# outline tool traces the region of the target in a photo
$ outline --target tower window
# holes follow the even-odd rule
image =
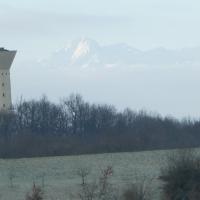
[[[2,87],[6,86],[4,85],[6,84],[2,83]]]
[[[4,109],[5,108],[5,104],[3,104]]]
[[[5,93],[4,92],[2,96],[5,97]]]

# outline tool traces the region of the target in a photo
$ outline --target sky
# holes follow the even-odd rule
[[[124,42],[141,49],[147,49],[160,46],[171,48],[179,48],[191,46],[196,46],[200,45],[200,26],[198,25],[200,21],[200,2],[197,0],[117,0],[35,0],[0,0],[0,25],[1,29],[0,36],[0,44],[10,48],[16,48],[30,56],[40,57],[40,55],[46,55],[56,49],[64,46],[71,40],[84,36],[94,39],[104,44],[120,42]]]
[[[131,77],[128,73],[124,86],[129,84],[129,79],[134,81],[132,89],[134,94],[128,99],[129,92],[120,86],[120,76],[111,83],[109,83],[110,77],[102,73],[102,79],[96,82],[96,85],[101,85],[108,88],[100,93],[92,88],[91,80],[95,81],[92,77],[86,78],[80,80],[73,74],[63,75],[56,80],[56,84],[52,84],[52,79],[55,73],[50,71],[45,80],[38,81],[32,76],[38,73],[34,68],[25,70],[21,69],[19,65],[30,60],[36,61],[47,57],[56,50],[66,47],[72,40],[83,37],[91,38],[103,45],[118,43],[125,43],[139,49],[144,50],[160,47],[164,47],[170,49],[179,49],[200,46],[200,0],[55,0],[0,0],[0,45],[9,49],[16,49],[18,53],[13,66],[14,70],[11,77],[12,83],[13,99],[17,99],[20,95],[34,98],[40,96],[44,93],[52,97],[59,99],[60,95],[63,94],[64,86],[69,84],[68,93],[75,91],[80,91],[84,94],[86,99],[111,103],[121,108],[129,106],[135,109],[139,109],[143,108],[155,111],[165,115],[171,114],[177,117],[189,116],[200,117],[200,112],[197,108],[200,100],[200,95],[196,92],[200,84],[200,80],[198,76],[199,69],[197,65],[193,71],[184,66],[184,69],[179,68],[173,69],[172,67],[167,72],[162,69],[145,70],[139,74],[134,71]],[[122,94],[113,85],[113,83],[121,87]],[[110,86],[105,84],[100,81],[105,80]],[[70,80],[67,84],[64,80],[65,78]],[[55,85],[55,92],[51,92]]]

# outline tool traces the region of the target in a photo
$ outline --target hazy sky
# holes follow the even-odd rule
[[[92,38],[101,44],[122,43],[126,43],[136,48],[143,49],[150,49],[156,47],[164,47],[174,49],[188,47],[200,46],[200,0],[0,0],[0,45],[10,49],[18,49],[18,54],[11,72],[13,95],[13,99],[20,97],[20,95],[27,97],[39,97],[44,93],[52,99],[57,99],[72,92],[80,91],[86,99],[97,101],[112,103],[120,107],[130,106],[134,109],[139,109],[144,108],[166,114],[172,114],[179,117],[191,115],[189,116],[200,117],[199,105],[200,97],[198,91],[200,84],[199,74],[200,70],[197,65],[193,70],[186,66],[177,68],[163,69],[151,69],[148,65],[140,74],[135,70],[131,73],[115,75],[102,72],[100,79],[98,74],[92,75],[85,73],[86,78],[80,79],[77,74],[73,75],[68,72],[65,74],[56,70],[47,72],[33,68],[22,68],[20,62],[31,59],[36,60],[47,56],[56,50],[65,47],[72,40],[82,37]],[[120,84],[121,78],[124,74],[124,83]],[[59,77],[54,82],[55,76]],[[101,91],[96,89],[98,85]]]
[[[190,46],[196,46],[200,45],[200,11],[200,0],[107,0],[32,0],[0,0],[0,45],[17,49],[29,55],[38,57],[39,56],[64,46],[71,40],[84,36],[95,39],[103,44],[119,42],[125,42],[135,47],[145,49],[160,46],[172,48],[178,48]]]

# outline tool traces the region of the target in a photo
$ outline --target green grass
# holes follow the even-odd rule
[[[124,153],[90,155],[53,157],[37,158],[19,159],[0,159],[0,199],[7,200],[23,200],[25,195],[34,182],[39,185],[44,186],[45,195],[47,199],[61,200],[72,199],[76,199],[77,189],[80,182],[79,178],[76,173],[77,170],[82,167],[87,168],[91,171],[90,179],[92,180],[97,179],[98,173],[108,165],[113,166],[114,172],[111,182],[117,187],[122,188],[129,184],[133,183],[136,181],[146,179],[149,186],[151,186],[153,191],[154,197],[153,199],[158,199],[159,191],[161,184],[158,179],[160,169],[165,163],[166,155],[171,151],[148,151],[144,152]],[[13,177],[13,187],[11,187],[11,182],[9,177]]]

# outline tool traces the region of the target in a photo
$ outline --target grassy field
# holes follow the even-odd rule
[[[136,181],[140,181],[145,179],[147,184],[154,195],[152,199],[159,199],[159,188],[162,186],[158,179],[161,167],[165,165],[166,155],[171,151],[145,151],[147,152],[124,153],[89,155],[75,156],[53,157],[21,159],[13,159],[9,160],[5,159],[0,159],[0,199],[5,200],[21,200],[25,199],[25,195],[30,189],[33,183],[34,182],[44,188],[46,199],[58,200],[77,199],[77,190],[79,187],[80,179],[77,174],[77,170],[81,168],[88,168],[91,172],[90,179],[93,180],[97,179],[99,172],[107,166],[113,166],[114,172],[111,181],[116,187],[122,188],[129,184],[133,183]]]

